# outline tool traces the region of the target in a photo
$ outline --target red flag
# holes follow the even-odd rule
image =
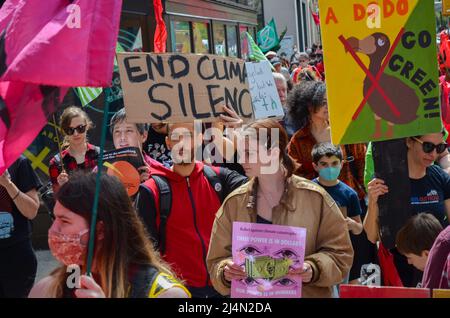
[[[383,244],[379,242],[378,257],[382,273],[385,287],[386,286],[404,287],[394,263],[394,258],[392,254],[389,250],[385,248]]]
[[[36,137],[47,122],[49,117],[59,106],[68,90],[68,88],[62,88],[18,82],[0,82],[0,116],[1,120],[0,125],[0,175],[20,156]]]
[[[314,22],[316,25],[320,25],[320,19],[318,13],[313,12],[311,8],[310,7],[310,11],[312,15]]]
[[[118,32],[122,0],[57,0],[47,1],[44,6],[40,1],[24,0],[7,0],[0,10],[0,174],[15,161],[34,139],[60,104],[69,87],[80,86],[109,86],[112,79],[115,49]]]
[[[44,6],[40,1],[18,0],[8,0],[0,11],[0,30],[4,31],[0,40],[5,51],[2,55],[7,68],[1,76],[2,81],[18,81],[56,86],[91,87],[109,86],[112,80],[113,66],[121,9],[121,0],[57,0],[47,1]],[[10,4],[14,4],[15,10],[11,10]]]
[[[163,7],[161,1],[162,0],[153,0],[154,6],[155,16],[157,24],[154,37],[154,52],[157,53],[162,53],[166,52],[166,48],[167,34],[166,26],[163,17]]]

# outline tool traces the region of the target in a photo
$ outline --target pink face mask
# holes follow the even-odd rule
[[[67,266],[75,264],[80,266],[84,264],[87,252],[87,245],[81,242],[82,236],[89,232],[89,229],[86,229],[77,234],[64,234],[53,230],[49,230],[48,235],[48,241],[50,249],[54,257],[62,263]]]

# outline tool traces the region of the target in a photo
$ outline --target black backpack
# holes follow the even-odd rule
[[[167,222],[172,206],[172,194],[170,185],[165,177],[157,175],[153,175],[150,177],[154,180],[159,192],[159,200],[160,222],[158,231],[157,246],[161,254],[165,254],[166,234],[166,228]],[[215,191],[221,203],[225,200],[224,193],[224,187],[222,184],[220,176],[209,166],[205,165],[203,171],[204,174],[208,181]],[[149,210],[140,211],[141,217],[148,230],[151,228],[150,221],[152,217]],[[139,192],[136,201],[136,208],[139,204]],[[222,168],[220,168],[220,175],[222,172]],[[144,215],[141,215],[143,211]]]

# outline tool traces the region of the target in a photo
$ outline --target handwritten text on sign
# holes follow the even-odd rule
[[[214,121],[222,114],[220,106],[225,104],[231,107],[244,119],[251,119],[253,115],[250,92],[246,83],[245,63],[241,60],[210,55],[180,54],[124,53],[117,54],[128,121],[140,123],[173,122],[186,122],[198,119],[205,121]]]
[[[246,63],[246,67],[248,78],[255,116],[255,119],[258,119],[274,117],[283,117],[284,113],[277,90],[272,72],[268,61],[263,61],[259,62],[250,62]]]

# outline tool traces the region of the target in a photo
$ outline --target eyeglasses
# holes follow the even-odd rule
[[[424,152],[428,154],[433,152],[434,148],[435,149],[438,154],[444,153],[443,152],[447,149],[448,145],[447,143],[441,143],[437,145],[434,144],[430,142],[425,142],[417,138],[413,137],[413,139],[422,144],[422,148]]]
[[[66,129],[64,129],[65,133],[70,136],[74,134],[75,130],[76,132],[77,130],[78,134],[83,134],[86,130],[87,125],[86,124],[84,125],[80,125],[74,128],[70,127]]]

